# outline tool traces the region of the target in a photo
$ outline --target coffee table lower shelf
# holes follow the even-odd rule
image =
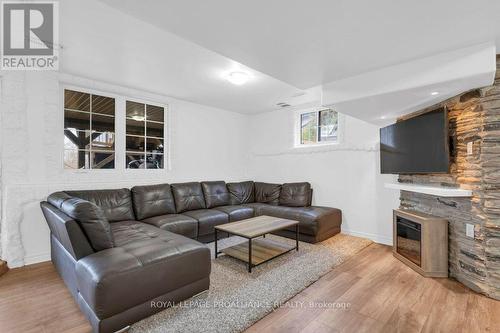
[[[252,239],[251,244],[250,246],[249,242],[244,242],[220,250],[220,252],[250,264],[249,271],[251,271],[251,267],[254,267],[293,250],[298,248],[294,245],[290,245],[263,238]],[[251,256],[249,256],[249,245],[251,248]],[[249,262],[250,257],[251,261]]]

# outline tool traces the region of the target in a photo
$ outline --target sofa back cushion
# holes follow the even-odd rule
[[[134,220],[135,216],[133,210],[131,193],[129,189],[123,188],[124,189],[102,190],[69,191],[64,191],[71,196],[83,199],[84,200],[89,201],[101,208],[105,216],[109,222],[113,222],[127,220]]]
[[[277,184],[267,183],[255,182],[254,186],[255,190],[255,202],[271,204],[272,205],[278,205],[282,184]]]
[[[230,205],[237,205],[255,202],[254,187],[254,181],[244,181],[246,182],[227,183],[227,188],[230,195]]]
[[[283,206],[296,207],[302,207],[309,206],[310,199],[311,187],[310,183],[306,182],[302,182],[298,183],[286,183],[282,185],[281,192],[279,198],[279,205]]]
[[[199,182],[188,182],[186,183],[181,183],[171,184],[171,187],[174,198],[177,213],[181,213],[185,211],[201,209],[205,209],[205,201],[201,185]]]
[[[229,198],[230,196],[224,181],[206,181],[201,183],[202,188],[205,200],[206,208],[211,208],[220,206],[224,206],[229,204]]]
[[[170,185],[168,184],[157,184],[159,185],[136,186],[131,189],[134,209],[136,218],[142,220],[151,217],[176,213],[175,204]]]
[[[110,225],[102,209],[95,204],[77,197],[73,197],[62,202],[60,209],[67,215],[78,222],[86,235],[92,247],[96,251],[98,251],[114,247],[114,240]]]

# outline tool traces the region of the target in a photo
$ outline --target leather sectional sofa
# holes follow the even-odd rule
[[[341,212],[334,208],[311,206],[312,190],[309,183],[274,184],[253,182],[228,183],[217,181],[137,186],[130,189],[55,192],[40,204],[51,232],[52,261],[85,315],[89,320],[95,332],[115,332],[162,309],[151,305],[153,301],[174,302],[181,301],[208,289],[211,266],[210,250],[202,243],[214,241],[214,226],[261,215],[267,215],[298,220],[301,240],[314,243],[330,237],[340,232]],[[294,230],[283,230],[277,234],[287,237],[295,237]]]

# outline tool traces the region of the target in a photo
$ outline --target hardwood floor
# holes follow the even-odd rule
[[[372,244],[347,262],[339,266],[289,301],[287,305],[273,312],[248,329],[246,333],[261,332],[447,332],[500,332],[500,302],[475,293],[453,280],[424,278],[394,258],[389,247],[376,244]],[[90,332],[90,326],[83,316],[51,264],[43,263],[12,270],[0,277],[0,332]]]
[[[306,307],[301,309],[287,308],[280,308],[258,322],[248,329],[246,333],[261,332],[463,332],[500,332],[500,302],[475,293],[454,280],[443,278],[424,278],[393,257],[390,247],[376,244],[372,244],[350,260],[334,269],[308,288],[290,300],[290,302],[328,302],[346,306],[342,308],[332,308]]]

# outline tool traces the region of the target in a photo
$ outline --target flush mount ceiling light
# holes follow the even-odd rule
[[[246,83],[249,79],[250,78],[249,74],[244,72],[239,71],[235,71],[228,74],[227,73],[226,79],[233,84],[238,85],[242,85]]]
[[[435,91],[430,93],[432,94],[430,95],[435,96],[439,94],[439,92],[437,91]]]

